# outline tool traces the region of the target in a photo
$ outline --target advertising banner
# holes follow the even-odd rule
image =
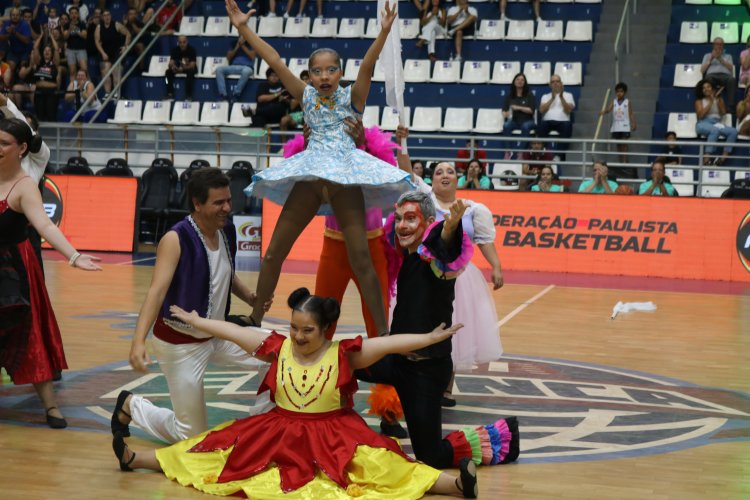
[[[262,218],[258,216],[252,216],[234,215],[233,222],[236,228],[237,234],[237,257],[254,257],[259,258],[261,251],[261,228]]]

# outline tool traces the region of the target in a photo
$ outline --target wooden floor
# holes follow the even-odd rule
[[[499,318],[505,318],[501,336],[506,354],[568,361],[628,370],[692,383],[698,387],[721,388],[736,391],[734,426],[717,439],[700,446],[684,445],[668,450],[649,450],[617,458],[591,459],[521,460],[516,465],[480,468],[480,498],[676,498],[750,498],[750,296],[554,287],[547,283],[524,285],[510,283],[495,295]],[[113,407],[113,399],[101,400],[106,380],[76,384],[76,373],[104,365],[126,362],[132,330],[112,327],[123,320],[112,319],[120,312],[136,313],[151,277],[152,267],[107,264],[103,273],[86,273],[73,270],[59,262],[46,262],[47,284],[60,323],[70,370],[59,387],[60,401],[72,428],[52,431],[42,424],[42,410],[27,411],[33,400],[31,387],[0,386],[0,498],[200,498],[202,494],[175,484],[157,473],[120,473],[112,452],[107,419],[86,411],[87,406]],[[283,275],[269,317],[287,318],[286,297],[293,288],[313,285],[313,275]],[[632,313],[610,320],[611,307],[618,301],[638,301],[653,300],[659,308],[655,313]],[[357,294],[350,289],[344,302],[341,324],[362,325]],[[155,447],[154,443],[135,437],[133,447]],[[254,286],[256,275],[244,272],[241,276]]]

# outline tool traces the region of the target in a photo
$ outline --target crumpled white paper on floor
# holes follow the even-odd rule
[[[652,302],[626,302],[618,301],[614,307],[612,312],[611,319],[614,320],[618,314],[625,313],[633,311],[655,311],[658,307]]]

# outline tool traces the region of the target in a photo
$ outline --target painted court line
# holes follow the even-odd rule
[[[518,314],[527,307],[553,289],[556,285],[549,285],[548,287],[534,296],[526,302],[525,302],[520,305],[507,315],[498,322],[498,327],[502,326]]]
[[[156,254],[152,256],[143,258],[140,259],[127,261],[116,264],[114,265],[130,265],[142,262],[144,262],[157,259],[156,258]]]

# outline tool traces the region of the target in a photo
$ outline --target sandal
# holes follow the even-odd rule
[[[459,486],[459,478],[457,478],[455,483],[457,487],[462,493],[464,498],[478,498],[478,493],[477,474],[476,465],[470,458],[466,457],[459,462],[460,476],[461,483]]]
[[[114,437],[112,443],[113,450],[118,460],[120,467],[121,471],[125,472],[134,470],[129,466],[134,460],[136,456],[135,452],[131,452],[131,458],[126,463],[124,460],[125,453],[128,448],[124,440],[123,435],[118,433]]]
[[[67,427],[67,421],[63,418],[59,417],[55,417],[49,414],[50,411],[54,409],[58,409],[55,405],[46,409],[46,421],[49,427],[55,429],[61,429]]]
[[[114,437],[118,433],[125,437],[130,437],[129,424],[120,423],[119,417],[119,413],[121,413],[132,420],[131,415],[124,411],[123,407],[127,398],[133,394],[130,391],[122,390],[118,396],[116,404],[111,419],[111,431]]]

